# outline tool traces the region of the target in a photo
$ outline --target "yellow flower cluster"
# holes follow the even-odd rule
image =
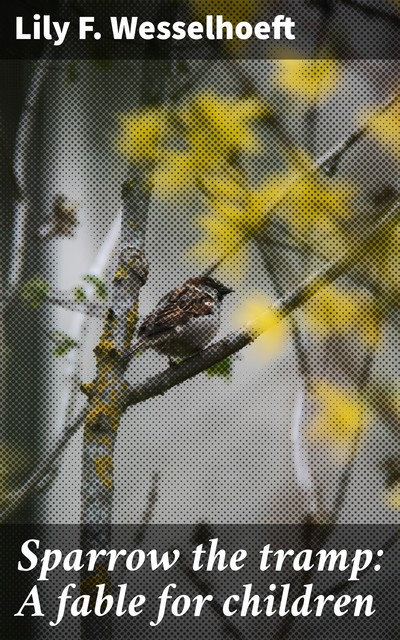
[[[308,431],[309,437],[323,442],[329,445],[339,457],[346,458],[352,453],[352,449],[357,442],[367,424],[368,413],[366,404],[357,390],[349,388],[329,380],[321,380],[313,383],[312,392],[317,405],[317,415],[310,425]]]
[[[386,503],[390,508],[395,509],[400,509],[400,480],[394,486],[387,490],[386,490],[384,498]]]
[[[329,59],[313,60],[292,60],[280,60],[276,65],[275,80],[280,87],[309,103],[315,102],[329,96],[338,85],[340,77],[340,67],[337,61]]]
[[[255,235],[268,222],[272,210],[277,209],[279,214],[292,226],[295,233],[307,234],[318,249],[322,243],[322,251],[332,259],[344,251],[345,246],[342,234],[336,222],[348,216],[351,209],[351,200],[355,194],[354,186],[347,181],[341,180],[330,181],[325,178],[312,174],[301,176],[298,169],[294,168],[292,173],[277,174],[264,181],[257,187],[251,187],[238,177],[232,178],[224,175],[219,178],[206,177],[202,181],[210,200],[209,212],[198,220],[206,235],[205,239],[198,244],[192,253],[206,264],[212,255],[216,261],[223,259],[229,261],[229,269],[239,274],[245,270],[247,256],[246,241]]]
[[[159,108],[149,108],[130,114],[123,115],[119,117],[119,122],[121,130],[116,142],[116,148],[118,152],[127,157],[133,162],[137,162],[155,160],[157,156],[157,151],[160,138],[166,127],[166,115],[163,109]]]
[[[358,291],[347,291],[332,283],[317,292],[304,308],[305,319],[311,330],[324,337],[334,332],[341,334],[356,332],[368,346],[376,346],[380,339],[380,316],[378,308],[368,294]]]
[[[348,181],[327,178],[316,174],[310,158],[300,150],[287,151],[290,169],[270,176],[260,184],[253,187],[234,161],[239,154],[259,152],[261,144],[252,126],[256,118],[268,116],[268,108],[259,99],[223,97],[209,90],[196,95],[186,104],[169,109],[161,107],[140,110],[120,118],[121,129],[116,148],[133,162],[145,163],[152,168],[150,172],[153,189],[160,198],[176,197],[177,191],[198,187],[207,195],[208,212],[198,220],[204,234],[203,238],[190,253],[203,265],[224,260],[227,271],[241,275],[247,266],[248,255],[247,242],[268,220],[270,212],[278,207],[279,213],[298,231],[303,233],[348,215],[355,189]]]
[[[198,223],[205,233],[205,237],[192,249],[191,254],[205,264],[209,262],[211,256],[217,261],[224,259],[225,269],[233,274],[240,275],[247,266],[248,253],[247,240],[256,234],[267,220],[269,212],[282,197],[283,186],[282,181],[268,179],[256,187],[251,187],[238,171],[231,168],[218,175],[205,175],[201,181],[201,185],[208,197],[209,208],[207,214],[200,217]]]
[[[153,185],[158,195],[175,194],[177,190],[197,185],[199,177],[208,172],[220,172],[225,169],[234,154],[257,151],[260,147],[258,139],[252,128],[253,119],[268,115],[268,110],[262,102],[254,98],[236,98],[222,97],[212,92],[203,92],[194,97],[188,104],[170,110],[163,107],[142,110],[120,117],[120,131],[116,144],[117,150],[133,162],[153,163],[154,169],[152,176]]]
[[[348,180],[327,178],[318,174],[314,173],[299,178],[294,189],[290,190],[284,201],[282,211],[288,221],[298,230],[303,232],[312,226],[328,220],[335,220],[347,217],[350,212],[351,202],[356,193],[354,185]]]
[[[263,365],[280,354],[284,348],[287,336],[287,324],[276,310],[272,306],[272,301],[264,294],[258,293],[251,296],[243,302],[235,312],[233,316],[233,324],[237,329],[245,327],[250,332],[257,341],[246,350],[246,356],[252,364]]]
[[[367,130],[372,136],[392,153],[395,158],[399,159],[400,155],[400,100],[396,99],[387,109],[376,111],[367,110],[363,112],[361,117],[362,121],[367,123]]]

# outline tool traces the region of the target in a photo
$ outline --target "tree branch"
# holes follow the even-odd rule
[[[0,523],[5,522],[19,506],[23,504],[27,498],[34,494],[51,472],[53,465],[64,451],[73,436],[79,429],[83,423],[88,409],[84,408],[80,413],[76,419],[68,426],[65,429],[50,452],[42,462],[38,464],[34,472],[17,491],[11,493],[5,500],[8,504],[0,514]]]
[[[178,366],[169,368],[149,378],[142,383],[128,389],[126,400],[126,407],[130,406],[164,393],[173,387],[184,382],[235,353],[254,341],[256,337],[249,328],[244,328],[232,333],[195,356],[185,361]],[[309,300],[322,288],[336,280],[355,264],[361,261],[372,249],[381,236],[393,230],[400,220],[400,200],[398,200],[356,247],[351,250],[342,258],[333,264],[323,268],[308,279],[295,291],[274,303],[273,308],[281,318],[286,317]]]
[[[123,202],[118,262],[113,278],[110,306],[105,318],[103,332],[95,349],[96,363],[96,376],[93,382],[81,386],[81,390],[88,396],[89,405],[85,420],[82,455],[81,510],[81,520],[82,526],[81,543],[83,550],[111,548],[111,530],[114,487],[114,451],[118,428],[122,413],[126,387],[124,353],[130,348],[138,318],[139,291],[146,281],[148,269],[144,254],[145,231],[151,194],[144,169],[138,169],[134,178],[124,185],[122,196]],[[100,621],[94,617],[83,620],[82,637],[89,640],[100,633],[101,638],[111,637],[112,631],[111,619],[105,618]],[[85,572],[81,575],[81,592],[93,596],[96,585],[102,578],[104,567],[100,562],[95,575]]]
[[[123,203],[118,266],[113,278],[112,295],[105,321],[103,333],[95,350],[97,365],[96,379],[91,383],[82,385],[81,389],[89,397],[89,410],[86,417],[83,456],[84,465],[82,491],[82,524],[109,524],[111,520],[113,485],[113,452],[118,426],[123,409],[126,390],[124,375],[126,367],[124,356],[131,344],[138,318],[138,302],[140,289],[146,281],[148,268],[144,256],[143,249],[148,208],[151,194],[146,181],[146,174],[144,170],[138,170],[136,176],[125,184],[122,195]]]
[[[142,544],[146,534],[146,532],[151,522],[158,498],[160,477],[157,472],[153,474],[150,490],[147,499],[144,512],[141,518],[140,523],[136,537],[136,544]]]
[[[82,315],[86,315],[100,319],[103,319],[108,308],[108,304],[87,300],[83,302],[78,302],[75,300],[70,292],[64,291],[54,290],[48,297],[46,300],[47,303],[65,310],[74,312]]]

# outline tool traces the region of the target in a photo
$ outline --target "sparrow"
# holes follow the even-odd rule
[[[190,278],[162,298],[153,311],[144,320],[139,327],[137,334],[137,342],[131,350],[130,355],[149,349],[168,356],[171,363],[175,364],[177,360],[185,359],[204,349],[218,333],[220,326],[220,311],[223,298],[233,290],[209,276],[199,276]]]

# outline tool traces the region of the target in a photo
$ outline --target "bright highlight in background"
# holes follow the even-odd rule
[[[248,347],[245,352],[245,357],[248,363],[257,366],[263,366],[281,354],[285,347],[287,335],[287,328],[286,324],[280,317],[276,310],[272,309],[272,302],[265,294],[257,293],[244,301],[234,313],[232,319],[232,323],[236,329],[245,327],[250,330],[256,338],[255,342]]]

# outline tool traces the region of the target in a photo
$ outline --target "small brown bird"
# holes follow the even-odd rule
[[[137,336],[138,341],[131,351],[131,355],[150,348],[157,352],[168,356],[172,362],[177,359],[186,358],[202,350],[208,345],[218,332],[220,327],[220,315],[221,303],[225,295],[229,294],[233,290],[208,276],[197,276],[189,279],[161,299],[152,313],[147,316],[139,327]]]

